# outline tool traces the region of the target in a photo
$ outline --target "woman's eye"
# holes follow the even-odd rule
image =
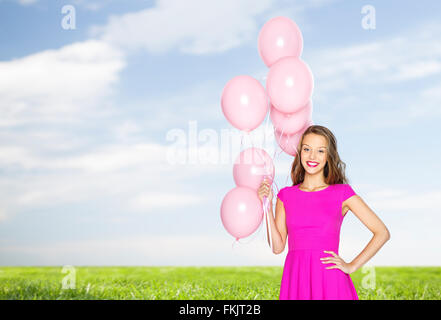
[[[319,151],[322,153],[324,153],[324,151],[322,150]]]

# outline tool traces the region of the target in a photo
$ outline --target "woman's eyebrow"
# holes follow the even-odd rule
[[[324,146],[320,146],[322,147],[318,147],[321,148],[327,148]],[[302,144],[308,146],[310,145],[305,144]],[[312,146],[310,146],[310,147],[311,147]]]

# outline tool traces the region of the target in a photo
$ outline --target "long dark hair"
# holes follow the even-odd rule
[[[337,150],[337,142],[333,133],[326,127],[318,125],[310,125],[304,132],[298,144],[296,154],[291,169],[291,178],[294,186],[304,181],[305,174],[305,170],[301,162],[300,156],[301,154],[301,148],[303,143],[304,137],[308,134],[312,133],[323,136],[327,141],[328,145],[327,150],[327,162],[324,168],[325,183],[329,185],[334,184],[347,184],[348,180],[345,175],[346,164],[341,160]]]

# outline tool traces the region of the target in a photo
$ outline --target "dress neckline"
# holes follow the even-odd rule
[[[320,190],[314,191],[305,191],[300,189],[300,182],[297,186],[296,184],[297,191],[298,190],[305,193],[314,193],[324,191],[329,189],[332,185],[332,184],[329,185],[325,188]]]

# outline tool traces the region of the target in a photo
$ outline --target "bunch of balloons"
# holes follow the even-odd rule
[[[274,129],[276,140],[281,149],[289,155],[296,156],[298,142],[304,131],[312,124],[312,104],[311,99],[313,88],[313,76],[308,66],[300,58],[303,48],[303,38],[300,30],[295,22],[286,17],[280,16],[271,19],[264,24],[258,36],[258,51],[261,58],[269,69],[267,76],[265,89],[259,81],[248,75],[236,76],[227,83],[222,91],[221,102],[222,111],[228,121],[236,128],[247,133],[257,128],[263,121],[269,112]],[[272,185],[275,171],[272,159],[265,150],[257,148],[249,148],[241,152],[235,161],[233,169],[233,175],[236,186],[225,195],[221,207],[221,220],[226,230],[237,240],[248,236],[256,231],[268,209],[268,202],[265,198],[263,205],[258,197],[257,191],[263,179],[267,178]]]

